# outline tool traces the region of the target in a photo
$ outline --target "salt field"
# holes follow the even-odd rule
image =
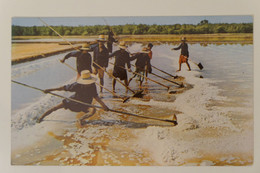
[[[168,123],[149,120],[109,112],[99,111],[82,128],[75,122],[81,114],[62,109],[54,112],[41,123],[36,125],[36,119],[49,108],[59,103],[62,99],[12,83],[11,143],[12,147],[11,160],[12,165],[117,165],[125,166],[132,165],[154,166],[191,165],[201,166],[232,165],[253,165],[254,142],[253,131],[254,117],[253,112],[254,108],[253,98],[254,94],[253,85],[253,44],[189,44],[190,58],[194,62],[203,64],[204,68],[200,70],[197,65],[191,62],[191,72],[184,63],[181,72],[175,72],[178,68],[179,51],[172,51],[171,48],[178,46],[168,43],[154,44],[152,64],[153,65],[170,73],[182,77],[186,89],[176,94],[170,94],[167,89],[148,80],[144,85],[145,95],[143,99],[130,99],[128,103],[123,103],[117,98],[113,98],[110,93],[105,91],[102,95],[103,101],[111,108],[157,118],[170,119],[176,114],[178,122],[177,126]],[[75,81],[76,73],[58,61],[66,55],[65,53],[12,66],[12,79],[24,83],[43,89],[61,86]],[[169,86],[171,90],[178,90],[178,86],[151,75],[149,75],[152,79]],[[143,43],[131,43],[128,49],[131,52],[137,52],[141,50]],[[105,87],[112,89],[112,80],[106,74],[105,81]],[[115,89],[117,93],[123,95],[125,90],[118,82]],[[139,85],[134,79],[129,86],[136,91]],[[173,79],[165,74],[153,69],[153,72],[166,78]],[[75,58],[70,58],[67,63],[75,68]],[[72,93],[54,92],[69,97]],[[112,71],[110,65],[107,71]],[[128,92],[129,97],[133,93]],[[133,75],[128,73],[129,77]]]

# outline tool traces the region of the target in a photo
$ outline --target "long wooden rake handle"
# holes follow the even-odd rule
[[[167,81],[175,84],[179,86],[183,86],[183,85],[176,82],[170,80],[162,77],[158,75],[151,72],[150,74],[151,74],[158,77]],[[137,67],[133,64],[130,64],[135,67]]]
[[[151,74],[162,79],[175,84],[181,87],[183,87],[183,84],[180,84],[176,82],[170,80],[160,76],[156,74],[151,72]]]
[[[135,90],[134,92],[130,87],[126,85],[118,79],[116,78],[112,75],[103,69],[101,66],[94,62],[92,62],[96,64],[94,65],[96,65],[103,70],[111,77],[116,80],[121,84],[124,86],[133,93],[135,94]]]
[[[143,75],[139,73],[135,72],[132,72],[135,74],[145,78],[149,80],[162,86],[168,89],[168,91],[170,87],[163,84],[154,80]]]
[[[73,49],[78,50],[79,50],[78,48],[74,47],[71,43],[58,33],[55,29],[50,26],[40,18],[39,18],[41,22],[51,29],[53,31],[60,37],[65,41],[72,46]],[[131,88],[127,86],[118,79],[114,77],[115,76],[109,74],[105,69],[100,66],[100,65],[93,61],[93,63],[103,70],[105,72],[111,77],[118,81],[118,82],[124,86],[129,90],[135,94],[135,93]]]
[[[113,112],[125,114],[138,117],[140,118],[151,119],[161,121],[170,122],[175,124],[173,125],[177,125],[177,121],[176,120],[172,120],[162,119],[152,117],[148,117],[135,114],[126,112],[115,110],[111,110],[111,109],[109,110]]]
[[[154,80],[147,77],[139,73],[133,71],[132,73],[133,73],[140,76],[152,81],[153,82],[158,84],[162,86],[167,88],[169,90],[170,87],[163,84]],[[123,69],[126,69],[124,68],[125,67],[117,66]],[[113,65],[115,64],[111,63],[109,63]]]
[[[152,65],[151,66],[159,71],[161,71],[161,72],[166,74],[174,78],[177,77],[172,75],[171,74],[164,71]]]
[[[126,102],[126,99],[127,101],[130,97],[125,96],[127,97],[125,98],[124,98],[118,95],[114,92],[108,89],[102,85],[96,82],[94,83],[108,91],[109,92],[115,95],[121,99],[124,101],[122,102]],[[77,70],[68,64],[64,62],[63,64],[64,64],[68,67],[74,71],[78,71]]]
[[[71,101],[79,103],[87,106],[99,108],[103,108],[102,107],[94,105],[79,101],[80,100],[77,100],[65,97],[51,92],[49,92],[47,93],[64,99],[67,99]],[[37,90],[42,92],[46,94],[45,91],[36,87],[31,86],[23,83],[12,80],[11,80],[12,82],[23,86]]]
[[[160,119],[158,118],[148,117],[144,116],[131,113],[127,112],[120,111],[112,109],[107,110],[109,111],[119,113],[125,114],[128,115],[137,117],[141,118],[150,119],[161,121],[170,122],[175,124],[173,125],[177,125],[177,121],[175,120]],[[75,102],[91,107],[100,108],[98,109],[103,109],[103,107],[90,104],[83,102],[70,98],[65,97],[51,92],[49,92],[47,93],[61,98],[67,99],[71,101]],[[45,90],[40,89],[36,87],[31,86],[23,83],[12,80],[10,80],[14,83],[27,87],[40,91],[46,94],[44,91]]]
[[[204,68],[202,64],[201,63],[197,63],[193,61],[190,59],[188,60],[191,61],[193,63],[197,66],[199,66],[197,67],[201,70]]]

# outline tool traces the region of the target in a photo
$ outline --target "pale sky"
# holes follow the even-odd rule
[[[253,23],[253,16],[247,15],[242,16],[150,16],[140,17],[136,16],[122,17],[69,17],[41,17],[44,21],[50,25],[57,26],[62,25],[66,26],[93,25],[106,25],[106,23],[109,25],[114,25],[137,24],[146,24],[150,25],[155,24],[159,25],[184,24],[198,24],[202,20],[207,20],[211,23]],[[44,26],[44,24],[40,21],[38,17],[12,17],[12,25],[27,26]]]

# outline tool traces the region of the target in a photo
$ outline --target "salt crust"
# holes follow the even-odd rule
[[[133,104],[142,104],[156,106],[163,108],[178,110],[183,113],[177,115],[178,121],[178,126],[170,128],[154,127],[149,127],[145,130],[139,131],[135,134],[139,136],[138,144],[139,146],[149,150],[153,158],[161,165],[180,165],[185,164],[185,160],[202,157],[201,151],[220,153],[252,153],[253,149],[253,144],[245,141],[252,141],[252,133],[239,128],[233,124],[227,114],[231,111],[238,111],[246,114],[249,109],[242,109],[231,107],[225,108],[221,107],[211,107],[211,109],[207,109],[207,105],[211,100],[220,101],[228,100],[226,99],[228,98],[218,95],[220,90],[216,86],[210,85],[215,82],[208,79],[204,79],[196,78],[199,72],[194,71],[190,72],[183,71],[178,74],[184,76],[186,81],[195,87],[181,94],[176,96],[174,103],[165,102],[160,102],[152,100],[149,102],[145,102],[134,100],[130,102]],[[204,137],[199,134],[205,129],[216,129],[218,137]],[[200,166],[210,165],[214,165],[213,161],[201,161]],[[228,135],[232,133],[236,135]],[[228,160],[229,158],[224,158]]]

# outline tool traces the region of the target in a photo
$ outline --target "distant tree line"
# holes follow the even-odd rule
[[[196,25],[190,24],[184,24],[164,25],[160,25],[152,24],[154,25],[138,24],[139,25],[134,24],[118,25],[111,26],[112,30],[118,35],[131,35],[154,34],[202,34],[225,33],[253,33],[253,23],[238,23],[240,24],[235,23],[229,24],[225,23],[213,24],[209,23],[208,20],[203,20]],[[69,26],[53,26],[54,29],[62,35],[70,36],[69,35],[79,36],[107,34],[110,29],[110,27],[106,25],[97,25],[93,26],[75,26],[77,27]],[[12,36],[57,36],[52,30],[45,26],[34,26],[28,27],[12,25]]]

